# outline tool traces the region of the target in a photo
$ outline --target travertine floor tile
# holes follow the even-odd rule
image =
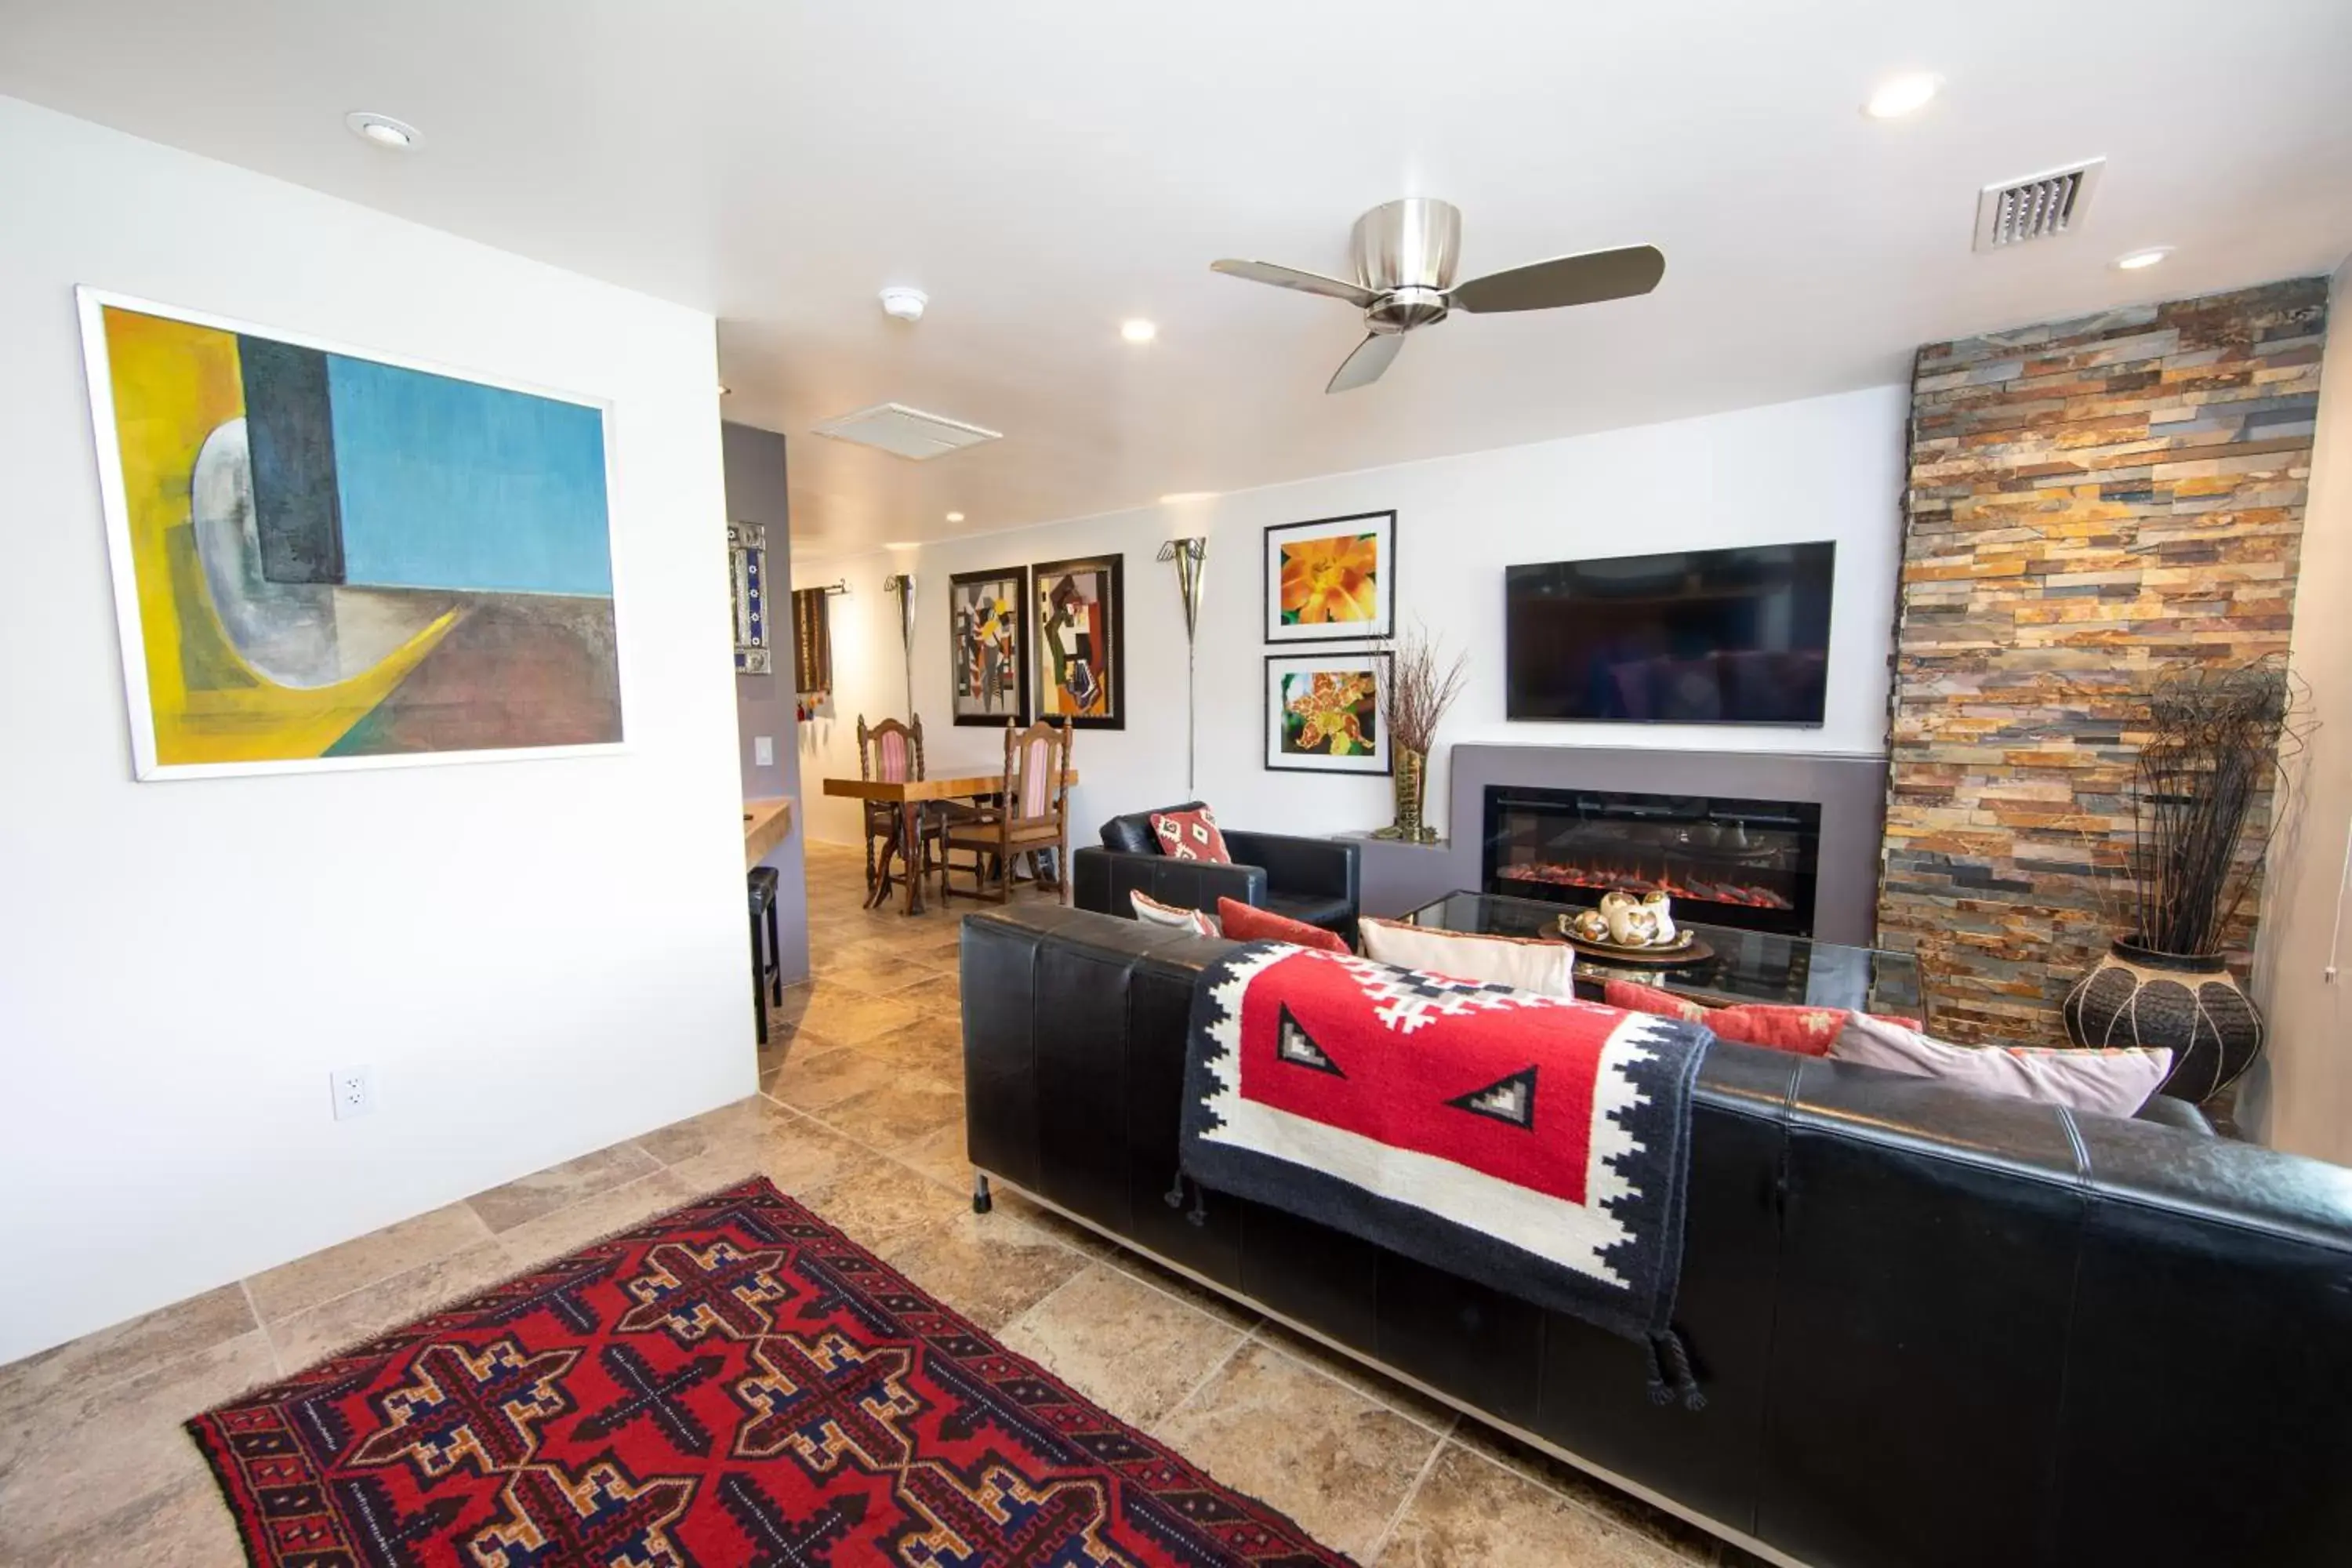
[[[918,1009],[906,1003],[821,979],[803,988],[808,994],[796,1016],[789,1020],[792,1028],[810,1028],[826,1039],[843,1045],[856,1045],[886,1031],[905,1027],[920,1015]],[[789,1008],[795,999],[789,990],[785,1003]]]
[[[598,1150],[469,1197],[467,1201],[493,1233],[502,1232],[604,1190],[632,1181],[658,1168],[659,1161],[630,1142]]]
[[[281,1319],[487,1239],[492,1233],[473,1209],[462,1203],[430,1211],[255,1276],[247,1281],[256,1308],[265,1321]]]
[[[816,981],[819,985],[845,987],[877,996],[904,996],[908,989],[940,978],[937,971],[927,965],[911,962],[898,955],[867,952],[834,960],[816,969]],[[870,944],[862,942],[853,946],[865,948]]]
[[[1715,1536],[1662,1510],[1472,1418],[1465,1418],[1453,1435],[1456,1442],[1570,1499],[1613,1523],[1695,1561],[1710,1562],[1719,1543]]]
[[[1273,1347],[1413,1420],[1442,1433],[1454,1429],[1457,1414],[1453,1408],[1348,1356],[1270,1321],[1262,1327],[1258,1337]]]
[[[1432,1430],[1265,1344],[1251,1343],[1169,1415],[1152,1423],[1152,1430],[1220,1480],[1258,1498],[1292,1517],[1323,1542],[1345,1553],[1361,1553],[1374,1545],[1413,1488],[1442,1437]]]
[[[116,1380],[153,1371],[171,1361],[231,1340],[260,1326],[241,1285],[232,1283],[0,1368],[0,1425],[32,1404],[64,1391],[86,1393]]]
[[[499,1237],[513,1271],[531,1268],[680,1206],[709,1189],[692,1188],[671,1170],[660,1170],[625,1184],[598,1193],[575,1204],[518,1226]],[[741,1163],[740,1173],[748,1176],[752,1169],[748,1159]]]
[[[973,1171],[967,1153],[967,1128],[961,1117],[921,1138],[891,1152],[891,1157],[922,1175],[957,1192],[968,1194],[972,1185]]]
[[[1175,1405],[1244,1341],[1246,1332],[1115,1269],[1096,1262],[1000,1332],[1005,1346],[1037,1362],[1110,1413],[1135,1425],[1147,1425]]]
[[[915,1142],[947,1126],[962,1124],[965,1101],[961,1079],[950,1081],[927,1074],[906,1074],[886,1085],[852,1096],[824,1109],[820,1117],[826,1124],[858,1142],[886,1152]]]
[[[1612,1525],[1558,1493],[1462,1446],[1448,1442],[1376,1559],[1379,1568],[1686,1568],[1685,1561],[1647,1540]]]
[[[380,1281],[291,1317],[271,1321],[267,1331],[288,1372],[300,1370],[383,1331],[397,1327],[478,1291],[520,1270],[499,1241],[492,1238]]]
[[[740,1146],[760,1137],[767,1103],[759,1096],[751,1096],[692,1118],[658,1129],[635,1140],[637,1145],[665,1165],[674,1165],[722,1146]]]
[[[880,1254],[938,1219],[970,1210],[954,1194],[898,1164],[870,1154],[865,1163],[854,1165],[827,1184],[806,1194],[802,1200],[859,1245]]]
[[[1086,1268],[1090,1260],[1017,1221],[995,1215],[977,1216],[967,1210],[935,1221],[900,1239],[882,1256],[915,1283],[967,1317],[984,1331],[993,1332],[1036,1304]]]
[[[828,1108],[868,1090],[891,1087],[902,1078],[907,1068],[880,1053],[866,1047],[840,1047],[811,1054],[793,1053],[785,1058],[769,1093],[777,1100],[794,1109],[821,1113]]]
[[[37,1403],[0,1426],[0,1563],[33,1564],[46,1562],[45,1546],[205,1469],[201,1455],[179,1425],[215,1404],[275,1379],[278,1367],[266,1335],[258,1329],[142,1374],[85,1393],[68,1393]]]
[[[40,1552],[44,1568],[242,1568],[247,1563],[234,1520],[209,1474],[198,1473],[133,1501],[65,1537],[43,1545]]]

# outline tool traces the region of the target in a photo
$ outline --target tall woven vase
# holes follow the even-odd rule
[[[2220,955],[2171,955],[2117,940],[2067,995],[2061,1009],[2070,1037],[2077,1046],[2166,1047],[2174,1052],[2174,1064],[2159,1092],[2199,1102],[2210,1100],[2243,1074],[2262,1051],[2265,1030],[2263,1020]]]
[[[1393,748],[1393,822],[1390,828],[1378,832],[1378,837],[1419,841],[1434,836],[1423,826],[1426,756],[1423,752],[1400,746]]]

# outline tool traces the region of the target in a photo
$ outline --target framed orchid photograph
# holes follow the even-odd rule
[[[1265,660],[1266,768],[1273,771],[1303,771],[1387,775],[1392,771],[1390,739],[1381,720],[1382,693],[1390,678],[1391,655],[1384,651],[1342,651],[1318,655],[1269,655]]]
[[[1391,510],[1268,526],[1265,531],[1265,638],[1271,644],[1385,638],[1392,634],[1396,597],[1395,560],[1396,512]]]

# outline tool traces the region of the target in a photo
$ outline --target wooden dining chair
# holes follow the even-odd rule
[[[1072,734],[1069,725],[1040,721],[1022,731],[1008,723],[1005,734],[1004,788],[1000,805],[944,824],[940,845],[940,895],[943,905],[952,893],[951,873],[961,868],[972,874],[971,897],[1002,903],[1009,900],[1015,861],[1025,858],[1041,887],[1047,879],[1040,858],[1051,852],[1054,868],[1051,879],[1063,903],[1069,903],[1067,800]],[[955,868],[950,853],[959,848],[972,853],[968,867]]]
[[[893,852],[901,856],[909,877],[920,878],[932,868],[931,851],[938,837],[936,816],[919,805],[915,844],[901,845],[903,823],[900,808],[887,802],[865,802],[866,869],[869,900],[879,900]],[[860,713],[857,729],[861,780],[887,782],[919,782],[926,777],[922,731],[919,714],[908,724],[888,717],[870,726]]]

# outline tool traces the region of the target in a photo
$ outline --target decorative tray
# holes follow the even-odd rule
[[[1620,963],[1664,967],[1694,963],[1715,956],[1713,947],[1686,929],[1678,931],[1675,942],[1663,946],[1629,947],[1609,942],[1592,941],[1572,933],[1569,927],[1570,915],[1563,914],[1555,921],[1559,936],[1581,953]]]

